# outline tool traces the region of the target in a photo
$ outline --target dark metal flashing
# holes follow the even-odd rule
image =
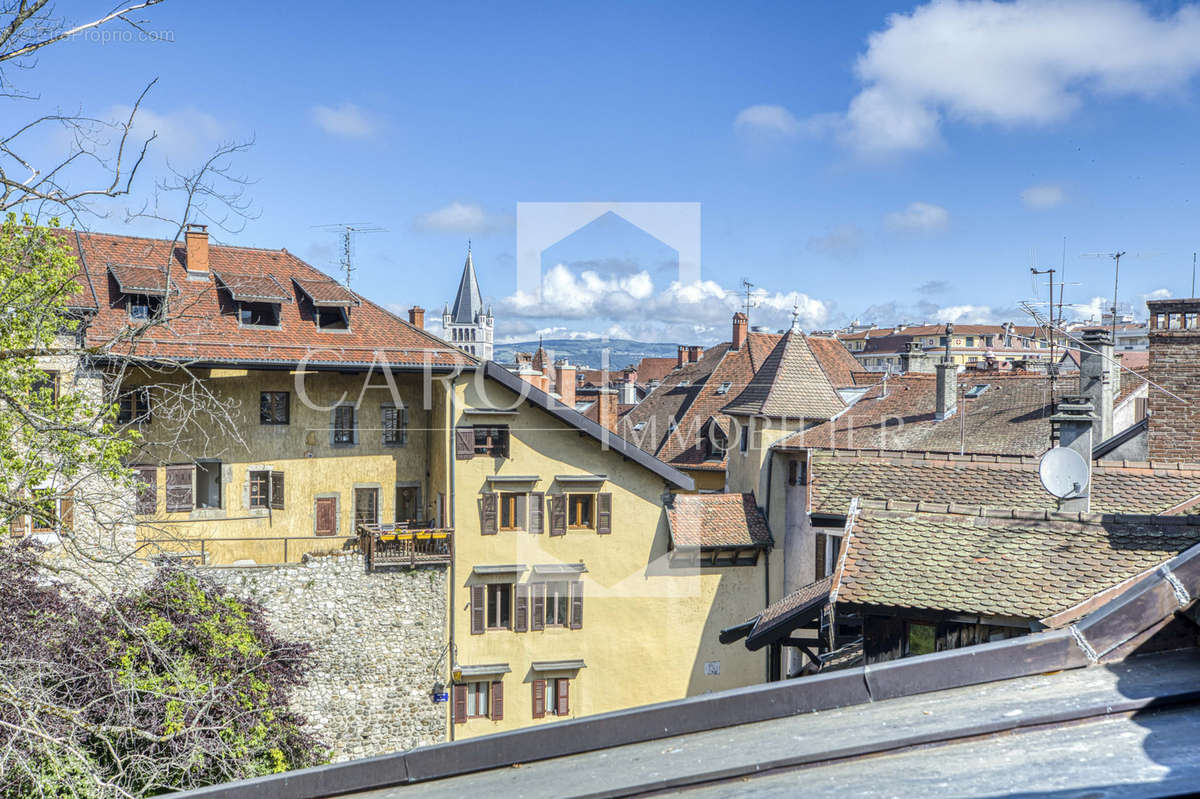
[[[757,622],[757,617],[756,617],[745,622],[725,628],[719,631],[719,642],[723,644],[731,644],[746,637]]]
[[[1143,417],[1142,419],[1123,431],[1112,436],[1108,439],[1099,443],[1093,448],[1092,455],[1093,460],[1101,459],[1122,445],[1148,431],[1149,417]]]
[[[238,368],[250,370],[272,371],[291,370],[300,365],[300,361],[283,359],[270,361],[243,359],[168,358],[160,356],[115,356],[93,356],[93,362],[105,362],[110,360],[120,363],[128,363],[132,357],[136,363],[155,367],[186,366],[191,369],[222,368]],[[384,366],[393,372],[414,373],[448,374],[473,372],[477,368],[476,364],[466,363],[457,365],[451,364],[394,363],[384,364],[377,362],[305,361],[304,366],[306,371],[324,371],[358,373],[379,369]]]
[[[668,482],[683,490],[693,490],[694,484],[692,478],[630,443],[620,436],[565,405],[526,381],[508,371],[493,361],[487,361],[484,365],[485,375],[517,394],[526,398],[529,402],[595,439],[630,460],[658,475]]]

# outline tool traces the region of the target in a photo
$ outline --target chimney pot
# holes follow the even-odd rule
[[[424,329],[424,319],[425,309],[419,306],[413,306],[408,310],[409,321],[413,326],[419,329]]]

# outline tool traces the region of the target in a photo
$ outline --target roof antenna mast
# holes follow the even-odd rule
[[[747,317],[747,325],[749,325],[750,310],[757,305],[752,299],[755,286],[747,279],[743,278],[741,282],[746,298],[744,304],[744,310]]]
[[[353,253],[354,235],[365,233],[387,232],[386,228],[371,225],[367,223],[334,223],[325,225],[315,226],[320,229],[340,233],[342,240],[342,253],[340,264],[344,274],[344,283],[346,287],[350,286],[353,273],[355,269],[353,265]]]

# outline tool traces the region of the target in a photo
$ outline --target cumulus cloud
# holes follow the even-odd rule
[[[1035,210],[1042,210],[1051,208],[1061,205],[1066,199],[1066,193],[1061,186],[1054,184],[1039,184],[1028,188],[1021,192],[1021,199],[1026,207]]]
[[[836,120],[837,135],[846,145],[864,157],[881,157],[928,148],[940,142],[942,125],[948,120],[974,124],[1045,125],[1063,121],[1090,99],[1125,96],[1154,97],[1184,88],[1200,68],[1200,7],[1187,4],[1171,14],[1157,14],[1133,0],[1014,0],[937,0],[905,13],[889,14],[884,29],[871,35],[854,68],[862,88]]]
[[[893,212],[886,215],[884,220],[885,226],[894,231],[914,233],[930,233],[943,231],[949,226],[949,213],[944,207],[922,202],[913,202],[902,211]]]
[[[861,248],[863,237],[863,231],[854,224],[843,224],[834,227],[823,235],[810,238],[807,243],[810,250],[829,255],[840,260],[848,260],[857,255]]]
[[[377,126],[373,118],[357,105],[347,102],[334,106],[315,105],[310,111],[311,118],[318,127],[328,134],[349,138],[368,138],[376,132]]]
[[[744,135],[788,138],[800,133],[801,123],[789,110],[780,105],[771,105],[761,104],[747,107],[738,113],[734,122],[734,130]]]
[[[162,113],[143,106],[137,110],[131,134],[133,141],[140,143],[156,133],[157,137],[151,145],[150,152],[160,154],[174,161],[191,159],[206,155],[230,134],[216,117],[193,108],[186,108]],[[111,120],[122,122],[128,119],[132,108],[118,105],[111,108],[108,115]]]
[[[486,233],[502,226],[503,220],[486,212],[480,205],[473,203],[465,203],[455,201],[443,207],[420,216],[414,222],[415,227],[420,230],[436,232],[457,233]]]

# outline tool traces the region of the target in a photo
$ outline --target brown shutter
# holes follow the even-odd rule
[[[543,679],[536,679],[532,681],[532,714],[533,718],[538,719],[545,717],[545,699],[546,681]]]
[[[471,624],[471,634],[474,635],[484,633],[486,619],[485,615],[486,595],[486,587],[481,584],[470,586],[470,596],[471,606],[470,610]]]
[[[545,492],[533,492],[530,496],[529,523],[528,529],[530,533],[539,534],[543,533],[544,528]]]
[[[18,513],[12,517],[10,524],[10,533],[15,536],[23,536],[25,533],[25,525],[24,516],[20,513]]]
[[[612,530],[611,520],[612,514],[612,497],[611,493],[599,493],[597,496],[597,534],[611,534]]]
[[[497,521],[498,513],[498,495],[494,492],[486,492],[482,494],[481,503],[481,534],[486,535],[493,535],[497,534],[498,525]]]
[[[582,629],[583,601],[583,584],[581,580],[576,580],[569,583],[570,589],[571,606],[570,629]]]
[[[527,494],[519,493],[516,497],[516,514],[515,525],[517,529],[528,530],[528,500],[529,498]]]
[[[529,584],[517,584],[515,587],[515,617],[514,628],[515,632],[524,632],[528,631],[529,621]]]
[[[498,721],[503,719],[503,684],[502,680],[496,680],[491,682],[490,693],[490,718],[494,721]]]
[[[510,429],[506,426],[496,429],[495,434],[498,439],[494,447],[492,454],[497,457],[508,458],[510,455]]]
[[[458,460],[463,460],[472,459],[474,452],[474,428],[470,427],[461,427],[455,429],[455,458]]]
[[[59,520],[59,524],[60,532],[69,532],[73,530],[74,524],[74,509],[73,492],[69,492],[60,499]]]
[[[532,618],[530,626],[532,630],[537,631],[544,630],[545,624],[545,608],[546,586],[544,583],[531,583],[529,586],[531,593],[531,602]]]
[[[551,497],[550,524],[550,535],[555,536],[565,535],[566,531],[567,509],[567,497],[563,494],[556,494]]]
[[[280,471],[272,471],[270,474],[270,508],[282,510],[285,508],[285,484],[284,473]]]
[[[151,466],[147,467],[135,467],[141,484],[137,489],[136,513],[140,515],[151,515],[157,512],[157,487],[156,483],[157,471],[156,467]]]
[[[818,532],[815,537],[815,569],[814,574],[818,580],[823,579],[826,575],[825,571],[827,542],[827,535]]]
[[[466,704],[467,706],[467,686],[464,684],[453,684],[453,708],[454,722],[457,724],[465,723],[467,719]]]
[[[195,467],[191,465],[166,466],[166,511],[171,512],[191,511],[194,506],[194,479]]]
[[[336,510],[337,504],[335,498],[318,498],[315,502],[315,534],[319,536],[331,536],[335,534],[337,525]]]
[[[569,680],[561,678],[556,681],[557,691],[556,714],[560,716],[564,716],[569,715]]]

